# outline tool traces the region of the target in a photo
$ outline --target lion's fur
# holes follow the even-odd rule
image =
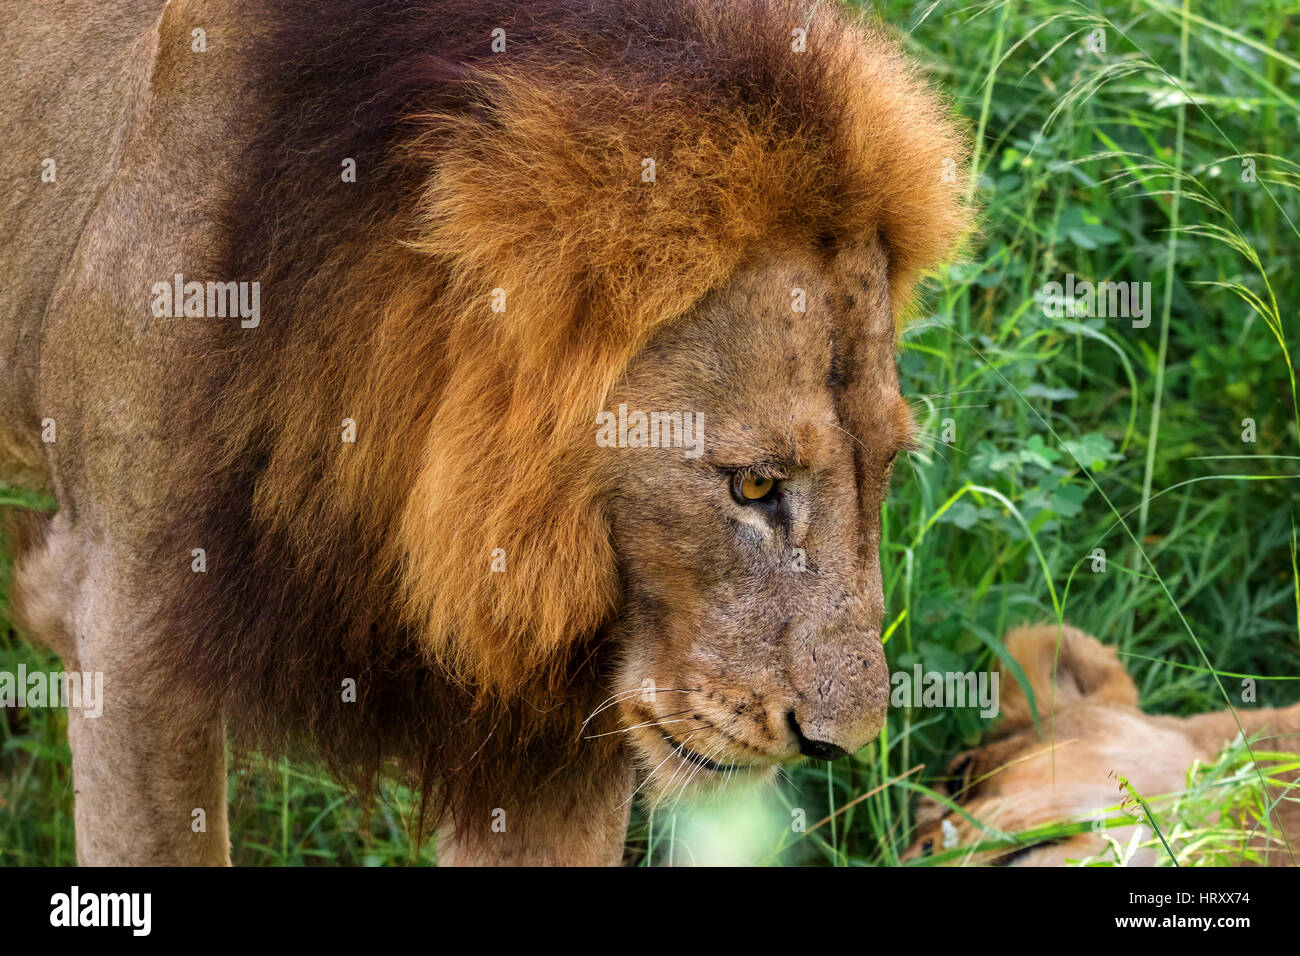
[[[808,52],[791,53],[789,28],[801,8],[772,2],[622,4],[527,3],[505,26],[512,56],[496,61],[477,40],[501,20],[500,10],[475,3],[395,16],[389,3],[369,20],[285,19],[267,55],[295,85],[274,90],[276,118],[249,156],[249,181],[231,188],[230,249],[213,265],[214,274],[262,281],[268,333],[255,340],[234,329],[193,414],[216,417],[224,445],[192,454],[202,471],[184,480],[191,489],[223,488],[215,507],[197,508],[168,541],[229,542],[212,556],[211,593],[185,603],[176,627],[196,637],[182,653],[187,671],[224,670],[233,633],[247,658],[224,675],[236,713],[253,700],[303,695],[285,671],[316,673],[328,688],[364,665],[380,631],[408,635],[390,651],[404,676],[385,671],[385,684],[410,684],[417,647],[433,653],[471,698],[489,692],[498,703],[532,689],[531,708],[548,709],[616,606],[618,582],[590,465],[591,423],[609,389],[647,338],[764,249],[822,244],[879,231],[890,253],[891,301],[905,304],[919,271],[949,249],[967,222],[958,189],[940,176],[944,160],[963,156],[955,128],[892,44],[876,32],[852,28],[827,4],[810,23]],[[332,184],[322,198],[314,169],[335,166],[337,156],[357,157],[358,184]],[[476,45],[435,58],[436,38],[452,25]],[[503,548],[511,574],[487,574],[493,548]],[[329,322],[310,321],[319,301],[344,305]],[[355,447],[337,441],[343,418],[359,423]],[[642,157],[656,159],[657,183],[641,182]],[[266,608],[304,608],[296,626]],[[489,310],[495,288],[507,291],[506,314]],[[397,698],[415,714],[426,687]],[[258,570],[293,555],[293,573]],[[320,96],[324,75],[344,101]]]
[[[427,117],[429,164],[438,170],[419,199],[415,249],[450,265],[450,283],[441,291],[449,369],[427,434],[441,448],[417,476],[403,514],[400,539],[409,609],[434,647],[464,662],[471,677],[500,687],[554,658],[578,635],[597,627],[615,603],[617,580],[582,459],[594,414],[629,360],[657,329],[685,311],[759,250],[880,232],[890,252],[892,300],[905,304],[917,271],[947,251],[965,219],[956,188],[941,181],[942,160],[961,154],[951,127],[897,52],[881,36],[843,31],[835,14],[816,17],[807,54],[789,52],[791,7],[780,4],[632,4],[607,14],[610,39],[594,47],[576,23],[553,22],[536,46],[498,68],[490,58],[480,65],[473,92],[488,119],[443,113]],[[505,549],[520,573],[498,581],[478,573],[485,541]],[[504,321],[490,321],[484,305],[498,286],[510,297]],[[648,188],[639,176],[645,156],[655,160],[658,180]],[[631,23],[649,38],[637,47],[620,39]],[[482,362],[484,338],[494,344],[498,363]],[[724,59],[723,51],[743,50],[744,58]]]
[[[947,251],[966,221],[957,188],[941,179],[942,160],[963,154],[952,126],[894,47],[877,33],[851,31],[829,4],[812,20],[808,52],[791,53],[789,29],[803,7],[767,2],[655,2],[607,5],[525,4],[506,28],[512,55],[494,59],[481,44],[451,60],[431,40],[456,22],[458,33],[477,38],[502,19],[492,6],[438,7],[436,13],[356,24],[322,37],[316,21],[283,23],[298,86],[283,93],[294,108],[263,136],[267,152],[233,196],[261,195],[272,209],[317,207],[287,229],[259,203],[231,233],[240,243],[223,275],[261,276],[276,309],[277,364],[262,344],[233,333],[234,354],[218,390],[249,399],[224,411],[232,459],[258,446],[266,455],[256,515],[302,551],[320,549],[319,527],[350,540],[352,520],[382,522],[390,549],[372,562],[386,584],[400,578],[406,614],[425,645],[469,681],[505,691],[557,662],[577,637],[595,632],[617,601],[617,581],[585,459],[594,414],[629,360],[657,328],[681,314],[760,250],[880,232],[890,251],[891,299],[905,304],[918,271]],[[335,183],[329,201],[300,202],[293,185],[327,157],[355,154],[365,174],[358,190]],[[368,229],[369,249],[357,262],[322,262],[314,255],[338,229]],[[314,100],[319,72],[361,62],[372,76],[331,80],[349,102]],[[330,331],[285,313],[285,308],[311,312],[319,301],[349,303]],[[329,444],[343,416],[359,422],[358,454],[339,456]],[[493,546],[503,548],[514,570],[507,577],[481,574]],[[380,50],[390,62],[376,68],[356,50],[339,57],[339,42]],[[641,182],[642,157],[657,161],[657,183]],[[504,317],[488,309],[495,288],[508,295]],[[294,288],[293,303],[272,299],[278,286]],[[394,394],[405,397],[404,415],[390,413]],[[285,148],[286,127],[304,154]]]
[[[1185,790],[1192,765],[1209,763],[1240,734],[1253,739],[1255,754],[1300,750],[1300,704],[1287,708],[1260,708],[1250,705],[1183,718],[1145,714],[1139,709],[1137,689],[1113,649],[1074,627],[1046,624],[1015,629],[1004,638],[1008,654],[1018,663],[1034,696],[1033,704],[1007,666],[1001,670],[1002,716],[987,741],[952,758],[946,783],[937,784],[960,809],[926,797],[917,809],[918,834],[904,860],[995,840],[997,831],[1016,833],[1063,822],[1114,817],[1106,808],[1134,802],[1119,780],[1126,780],[1137,794],[1158,807],[1157,798]],[[1050,866],[1106,854],[1109,846],[1098,832],[1086,832],[1041,843],[961,855],[951,862],[1011,862],[1017,865]],[[1300,812],[1278,787],[1270,787],[1269,829],[1256,819],[1237,822],[1261,826],[1250,845],[1255,857],[1274,865],[1294,865],[1300,829]],[[1279,771],[1271,757],[1260,756],[1262,772],[1295,781],[1295,772]],[[1110,824],[1109,835],[1126,847],[1135,828]],[[1145,849],[1134,856],[1132,865],[1155,865],[1159,852]],[[1218,862],[1240,862],[1240,856],[1226,856]]]
[[[1003,673],[999,733],[1003,735],[1034,726],[1035,720],[1085,698],[1091,703],[1133,708],[1138,706],[1137,689],[1118,661],[1115,649],[1090,638],[1076,628],[1064,624],[1059,630],[1059,640],[1055,639],[1055,628],[1039,626],[1020,627],[1009,632],[1004,639],[1007,654],[1018,663],[1037,699],[1031,702],[1022,683]]]
[[[645,342],[748,264],[776,249],[811,249],[828,260],[837,249],[876,236],[888,255],[889,302],[901,319],[919,275],[951,249],[970,222],[961,189],[965,145],[945,106],[883,33],[853,21],[837,5],[775,0],[629,0],[625,2],[288,2],[242,5],[241,80],[228,95],[255,124],[229,123],[240,158],[196,204],[218,239],[186,279],[261,282],[263,323],[254,336],[233,323],[195,328],[174,373],[186,386],[156,424],[172,437],[165,516],[150,535],[158,595],[159,663],[228,720],[240,740],[274,749],[309,743],[341,771],[368,780],[392,754],[410,757],[426,788],[460,770],[465,791],[541,785],[522,765],[558,773],[609,667],[601,640],[621,597],[590,440],[595,413]],[[164,12],[148,89],[161,102],[183,102],[198,67],[177,53],[206,3],[171,0]],[[194,575],[181,555],[206,548],[208,572]],[[505,27],[509,56],[490,52],[490,32]],[[357,680],[358,702],[340,704],[340,685]],[[807,51],[792,52],[792,28],[807,27]],[[342,158],[356,159],[356,183],[340,181]],[[339,441],[344,419],[356,421],[356,444]],[[493,289],[506,292],[505,314],[490,310]],[[510,573],[487,573],[499,547]],[[644,158],[655,160],[655,183],[641,181]]]

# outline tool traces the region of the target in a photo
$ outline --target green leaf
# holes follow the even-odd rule
[[[1092,432],[1084,435],[1077,439],[1063,441],[1066,451],[1091,472],[1099,472],[1106,469],[1111,461],[1116,460],[1121,457],[1113,453],[1113,442],[1100,433]]]
[[[1083,503],[1090,495],[1093,488],[1089,485],[1069,483],[1060,485],[1052,491],[1049,497],[1050,508],[1060,516],[1067,519],[1077,517],[1081,512]]]

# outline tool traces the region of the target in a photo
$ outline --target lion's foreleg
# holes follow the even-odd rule
[[[69,741],[72,748],[77,852],[82,865],[230,865],[226,802],[226,775],[223,724],[198,701],[158,680],[141,662],[139,631],[103,622],[78,633],[76,668],[93,681],[102,673],[102,706],[69,711]]]
[[[77,855],[81,865],[230,865],[225,795],[225,767],[220,728],[178,725],[134,724],[129,720],[105,717],[94,723],[73,715],[68,728],[73,754]]]
[[[122,686],[121,674],[106,673],[107,700],[102,717],[91,719],[70,712],[69,736],[73,757],[77,854],[81,865],[229,865],[223,737],[220,725],[199,723],[159,708],[156,701],[144,701]]]
[[[507,792],[495,795],[484,788],[458,793],[453,800],[454,820],[443,827],[438,833],[438,860],[440,865],[473,866],[614,866],[621,862],[634,786],[634,772],[621,750],[612,755],[607,751],[566,767],[563,771],[532,787],[516,779]]]

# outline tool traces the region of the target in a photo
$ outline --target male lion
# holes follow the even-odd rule
[[[0,385],[0,480],[54,493],[58,513],[18,521],[14,601],[19,626],[78,670],[105,674],[102,718],[70,717],[79,859],[84,863],[227,863],[224,732],[245,748],[322,755],[333,770],[365,789],[380,771],[401,765],[425,793],[443,861],[459,863],[617,863],[637,780],[656,798],[735,777],[760,778],[799,754],[831,760],[875,736],[886,712],[878,517],[894,459],[912,431],[894,367],[896,325],[920,273],[949,253],[969,220],[960,194],[965,141],[893,43],[831,5],[802,0],[459,0],[193,0],[44,3],[16,0],[0,41],[6,184],[0,209],[0,331],[10,370]]]
[[[1131,816],[1144,829],[1129,865],[1155,866],[1163,852],[1145,819],[1152,808],[1158,822],[1169,803],[1154,798],[1183,793],[1195,762],[1208,763],[1241,732],[1249,738],[1263,774],[1293,786],[1297,775],[1266,756],[1272,752],[1300,752],[1300,705],[1276,709],[1251,707],[1181,718],[1143,714],[1138,708],[1138,690],[1111,649],[1074,628],[1044,625],[1013,630],[1005,639],[1007,651],[1020,666],[1034,694],[1034,706],[1006,667],[1001,674],[1003,716],[992,740],[953,759],[948,768],[947,804],[927,796],[918,806],[918,834],[904,860],[948,853],[947,862],[1026,866],[1054,866],[1108,854],[1117,845],[1124,852],[1132,845],[1136,827],[1117,822]],[[1254,832],[1244,839],[1227,832],[1210,857],[1215,862],[1293,865],[1300,850],[1300,801],[1284,786],[1264,788],[1272,808],[1268,815],[1248,813],[1235,820],[1191,820],[1194,826],[1222,824],[1225,831]],[[1002,839],[1067,821],[1097,821],[1079,834]],[[1243,778],[1226,781],[1235,788],[1253,784],[1259,777],[1251,770]],[[1163,834],[1180,848],[1189,838],[1185,831]],[[1218,807],[1225,785],[1216,782],[1211,792]],[[1210,843],[1198,834],[1202,857],[1210,853]]]

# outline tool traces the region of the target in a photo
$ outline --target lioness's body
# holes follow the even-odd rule
[[[70,716],[79,858],[84,863],[227,863],[223,730],[271,748],[311,747],[363,783],[402,757],[439,806],[440,858],[458,862],[617,862],[638,764],[667,793],[699,773],[764,772],[799,753],[827,758],[871,739],[885,713],[877,520],[891,464],[910,428],[893,367],[895,321],[919,272],[949,248],[967,218],[956,190],[939,176],[963,150],[937,104],[887,42],[822,9],[812,50],[793,52],[789,31],[809,14],[784,0],[642,0],[624,5],[479,3],[27,2],[9,3],[0,40],[3,189],[0,219],[0,481],[55,494],[57,515],[20,521],[13,601],[22,631],[58,651],[68,668],[105,673],[103,717]],[[622,456],[593,442],[593,414],[622,403],[645,409],[703,409],[710,441],[704,458]],[[160,316],[156,288],[180,274],[186,282],[261,282],[261,319]],[[780,506],[762,511],[718,475],[782,471]],[[807,576],[787,572],[793,548],[807,553]],[[646,153],[658,156],[660,177],[642,178]]]
[[[951,863],[991,863],[1021,866],[1058,866],[1095,858],[1113,860],[1125,853],[1127,866],[1153,866],[1167,854],[1156,844],[1140,800],[1148,801],[1176,849],[1220,866],[1250,863],[1293,866],[1300,848],[1300,807],[1292,792],[1276,786],[1267,787],[1268,817],[1245,803],[1237,820],[1198,819],[1190,833],[1169,810],[1170,801],[1196,784],[1189,776],[1196,764],[1208,765],[1241,734],[1252,740],[1261,775],[1296,785],[1295,772],[1274,770],[1278,762],[1265,755],[1300,751],[1300,705],[1268,709],[1246,703],[1234,709],[1181,718],[1146,714],[1138,708],[1138,690],[1111,649],[1075,628],[1045,625],[1018,629],[1006,636],[1007,651],[1019,664],[1033,690],[1039,722],[1035,728],[1030,700],[1006,668],[1002,674],[1002,716],[992,740],[953,759],[947,791],[959,810],[927,797],[918,808],[918,835],[904,859],[948,852]],[[975,850],[976,843],[1001,841],[1001,834],[1020,834],[1063,822],[1096,821],[1091,831],[988,850]],[[1214,807],[1231,801],[1234,788],[1250,787],[1263,779],[1252,770],[1242,779],[1220,779],[1205,789]],[[1138,825],[1115,822],[1120,805]],[[1200,830],[1218,825],[1226,830],[1221,840]],[[1255,830],[1243,840],[1233,834]]]

